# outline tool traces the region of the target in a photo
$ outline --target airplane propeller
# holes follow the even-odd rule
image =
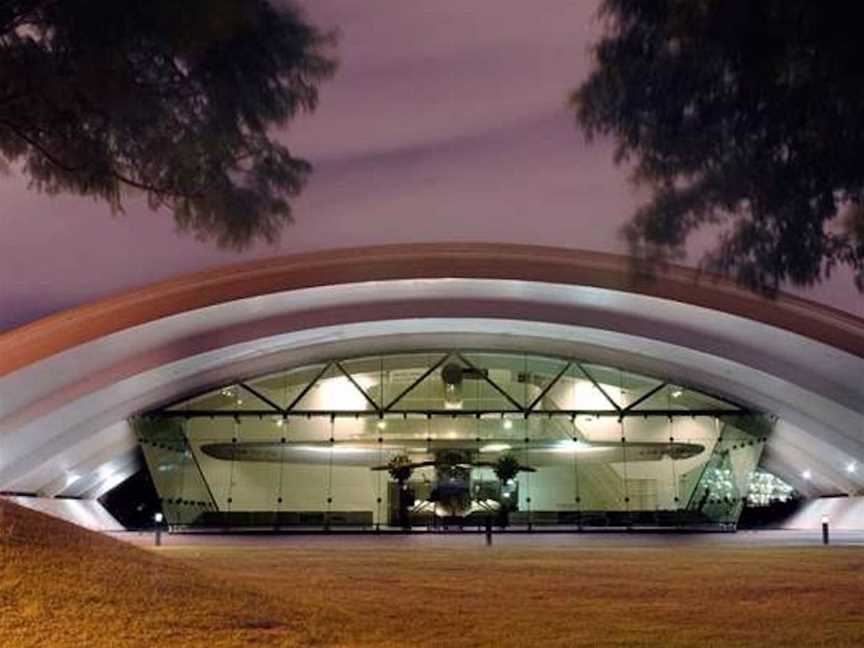
[[[465,469],[484,467],[496,470],[505,465],[509,471],[513,471],[514,475],[519,472],[536,472],[537,468],[521,464],[510,455],[501,458],[498,462],[480,461],[460,461],[456,463],[451,463],[445,460],[427,460],[413,463],[407,455],[397,455],[386,464],[370,467],[374,471],[388,471],[395,480],[402,481],[409,479],[412,472],[416,469],[424,467],[441,466],[450,466]]]

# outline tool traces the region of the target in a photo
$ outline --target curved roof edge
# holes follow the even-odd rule
[[[740,288],[733,282],[689,268],[672,265],[654,280],[634,276],[627,256],[606,253],[528,245],[477,243],[428,243],[333,249],[258,260],[180,276],[88,304],[69,309],[0,334],[0,377],[53,355],[95,339],[154,320],[239,299],[303,288],[396,279],[431,279],[454,278],[524,280],[595,287],[655,297],[720,311],[784,329],[864,358],[864,319],[817,303],[781,293],[774,301]]]

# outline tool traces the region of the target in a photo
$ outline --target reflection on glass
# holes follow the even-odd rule
[[[571,359],[465,351],[340,359],[285,371],[223,387],[137,419],[133,422],[170,525],[211,527],[412,529],[495,525],[516,527],[555,526],[573,527],[685,526],[710,528],[735,526],[771,427],[767,418],[747,412],[725,399],[669,381]]]

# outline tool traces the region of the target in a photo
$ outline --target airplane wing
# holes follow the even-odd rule
[[[367,467],[371,468],[384,465],[395,456],[405,452],[404,446],[383,445],[376,443],[352,444],[333,444],[326,442],[292,443],[264,442],[240,442],[236,443],[208,443],[200,445],[200,450],[210,458],[229,461],[305,464]]]
[[[477,467],[493,467],[496,459],[505,454],[513,454],[524,467],[536,467],[599,463],[657,461],[667,456],[673,459],[684,459],[698,455],[707,448],[702,444],[686,442],[632,442],[624,444],[618,442],[563,439],[539,439],[515,444],[512,439],[483,439],[479,441],[464,439],[434,439],[430,441],[392,438],[385,443],[363,440],[351,440],[337,443],[323,442],[280,442],[257,441],[230,443],[206,443],[198,446],[204,454],[215,459],[229,461],[310,464],[317,465],[354,466],[381,469],[395,456],[404,455],[411,459],[413,468],[435,465],[436,456],[447,450],[467,451],[471,459],[464,459],[458,462]]]

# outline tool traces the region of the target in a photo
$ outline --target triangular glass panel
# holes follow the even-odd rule
[[[663,384],[662,380],[627,371],[622,371],[621,376],[620,388],[616,394],[616,402],[624,409],[638,402],[642,399],[650,398],[649,394]]]
[[[165,411],[178,413],[189,412],[229,412],[233,411],[240,412],[275,412],[274,408],[238,384],[226,386],[169,407]]]
[[[566,370],[570,368],[567,361],[562,359],[528,356],[525,360],[525,368],[517,377],[517,381],[524,386],[521,402],[524,407],[531,407],[535,410],[560,409],[554,405],[554,400],[547,398],[559,380],[565,378]]]
[[[605,393],[619,407],[624,409],[634,403],[657,387],[662,384],[661,380],[622,370],[618,368],[588,363],[582,363],[582,367]]]
[[[369,357],[339,361],[340,365],[375,403],[378,408],[383,407],[383,385],[384,365],[382,357]]]
[[[551,410],[556,409],[568,411],[586,412],[601,411],[613,411],[616,409],[604,393],[604,390],[613,399],[617,392],[610,394],[605,385],[595,378],[596,384],[587,377],[578,364],[574,362],[548,392],[542,404],[543,409]],[[592,379],[595,374],[591,373]],[[602,390],[596,385],[600,385]]]
[[[432,353],[428,354],[403,354],[384,357],[381,390],[381,399],[385,407],[391,407],[399,411],[443,408],[443,384],[440,377],[440,370],[450,357],[449,353]],[[439,372],[437,377],[432,375],[437,368]]]
[[[288,408],[321,373],[326,365],[318,364],[276,373],[250,380],[245,383],[284,409]]]
[[[456,372],[454,363],[452,377],[443,377],[449,388],[455,380],[461,387],[462,409],[470,411],[519,411],[524,405],[528,385],[519,382],[519,378],[524,375],[527,366],[524,357],[489,353],[464,353],[455,355],[447,363],[457,359],[462,369],[461,375]]]
[[[421,366],[416,366],[412,368],[404,367],[400,369],[400,380],[395,379],[396,372],[391,370],[389,392],[395,394],[388,404],[392,404],[392,411],[426,411],[459,410],[466,409],[465,398],[465,383],[464,376],[469,367],[455,355],[448,355],[442,360],[441,356],[427,357],[428,361]]]
[[[470,380],[470,390],[471,396],[475,406],[493,409],[515,409],[513,402],[524,408],[529,392],[529,385],[526,379],[530,373],[526,356],[488,353],[465,353],[461,356],[482,374],[467,376]],[[502,390],[497,390],[484,379],[483,374]]]
[[[636,412],[665,410],[686,412],[691,411],[734,411],[741,409],[732,404],[698,391],[671,384],[664,387],[632,409]]]
[[[291,409],[295,412],[369,411],[376,409],[368,400],[364,392],[371,384],[368,379],[346,376],[334,362]]]

